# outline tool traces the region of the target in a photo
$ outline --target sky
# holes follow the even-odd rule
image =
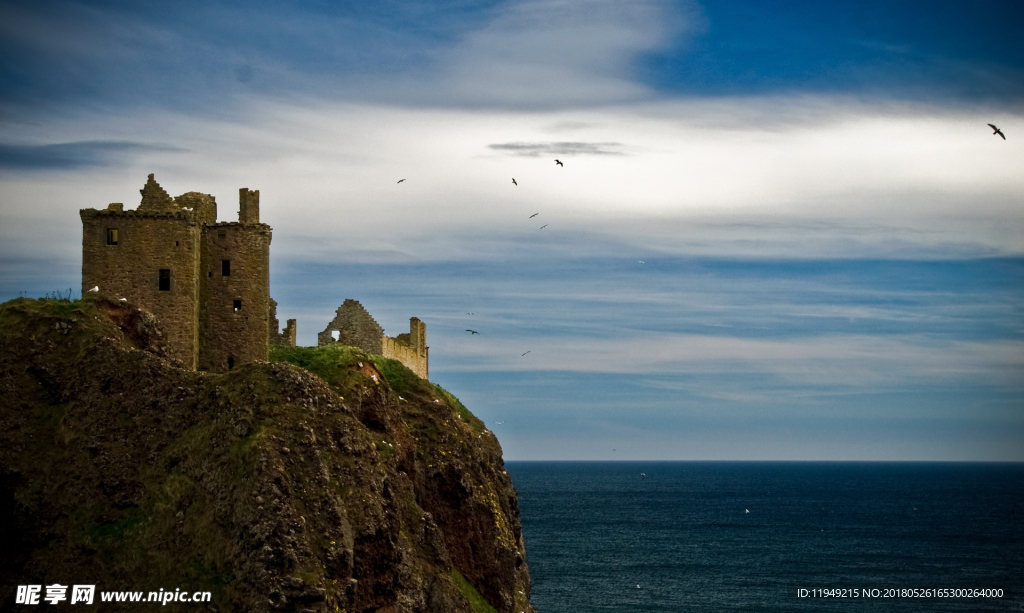
[[[77,210],[119,202],[132,209],[150,172],[172,196],[195,190],[218,198],[220,220],[235,221],[239,187],[261,190],[261,219],[272,226],[271,289],[281,320],[297,318],[299,345],[312,345],[345,298],[360,300],[391,336],[406,331],[413,315],[427,323],[431,379],[456,395],[497,434],[507,460],[1024,460],[1024,48],[1017,32],[1024,10],[1021,2],[564,0],[413,2],[97,2],[0,0],[0,300],[80,289],[81,225]]]

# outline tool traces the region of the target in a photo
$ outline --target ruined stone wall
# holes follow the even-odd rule
[[[218,223],[204,226],[201,239],[202,245],[200,268],[200,311],[199,316],[200,334],[199,369],[225,371],[242,364],[268,360],[269,330],[269,247],[272,236],[270,227],[265,224]],[[229,262],[225,270],[224,260]]]
[[[192,211],[198,224],[213,224],[217,222],[217,205],[214,197],[210,195],[197,192],[188,192],[179,196],[174,199],[175,203],[181,207]]]
[[[416,317],[410,319],[410,333],[401,334],[394,338],[385,336],[383,330],[359,302],[347,298],[337,310],[336,316],[318,336],[318,345],[342,344],[357,347],[371,354],[382,355],[388,358],[399,360],[419,376],[429,380],[428,349],[426,345],[426,325]],[[335,339],[333,333],[339,337]]]
[[[83,293],[97,285],[101,293],[115,299],[124,298],[151,311],[163,324],[171,355],[190,369],[196,369],[199,343],[198,315],[199,307],[198,283],[201,229],[192,212],[152,206],[151,212],[124,210],[122,204],[113,204],[105,210],[84,209],[79,212],[83,225],[82,278]],[[169,270],[169,289],[160,290],[160,269]],[[116,230],[116,244],[108,244],[109,230]]]
[[[297,319],[289,319],[287,322],[286,327],[281,334],[281,344],[284,346],[288,346],[293,347],[297,346]]]
[[[280,328],[280,323],[277,317],[277,302],[272,297],[268,297],[268,337],[270,345],[279,345],[281,337]]]
[[[336,316],[328,325],[326,329],[318,334],[318,345],[340,344],[358,347],[371,354],[382,354],[382,348],[383,330],[359,302],[351,299],[346,299],[336,312]],[[332,332],[337,332],[338,338],[333,338]]]
[[[295,347],[297,339],[297,328],[295,319],[291,319],[287,321],[287,325],[284,331],[280,330],[280,323],[277,317],[277,303],[273,298],[269,298],[269,312],[268,316],[269,336],[269,345]]]
[[[383,346],[383,355],[400,361],[422,378],[429,379],[428,356],[428,348],[426,344],[426,324],[414,316],[410,321],[410,332],[399,335],[393,339],[385,336]]]
[[[397,338],[393,338],[384,336],[382,340],[382,350],[381,354],[385,357],[398,360],[423,379],[429,379],[427,351],[420,352],[406,344]]]

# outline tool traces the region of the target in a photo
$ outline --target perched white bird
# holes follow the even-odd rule
[[[119,301],[124,302],[128,301],[127,300],[126,298],[120,298]]]
[[[748,509],[745,509],[745,513],[749,514],[750,513]]]
[[[98,286],[94,286],[94,287],[88,290],[88,292],[98,292],[99,290]]]

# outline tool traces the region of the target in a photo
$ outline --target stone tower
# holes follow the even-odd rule
[[[212,196],[192,191],[172,199],[151,174],[141,191],[142,199],[136,210],[125,210],[121,203],[110,204],[105,210],[85,209],[79,211],[83,225],[82,292],[96,286],[107,296],[123,297],[152,311],[164,325],[171,354],[192,369],[225,371],[239,364],[268,360],[269,318],[269,247],[273,233],[269,226],[259,222],[259,191],[240,190],[239,222],[217,223],[217,204]]]

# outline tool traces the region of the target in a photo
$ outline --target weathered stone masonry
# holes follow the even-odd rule
[[[81,209],[83,228],[82,292],[98,286],[103,294],[125,298],[151,310],[164,324],[171,353],[189,368],[224,371],[240,364],[267,360],[271,311],[269,291],[269,248],[273,229],[259,221],[259,192],[241,188],[239,222],[218,223],[215,198],[192,191],[172,199],[150,174],[142,191],[142,200],[137,210],[125,210],[121,203],[110,204],[105,210]],[[287,334],[294,346],[294,319]],[[275,308],[273,334],[278,337]]]
[[[269,341],[271,345],[295,347],[297,343],[297,330],[296,319],[288,319],[285,329],[280,331],[280,323],[277,317],[277,302],[270,297],[269,325],[270,335]]]
[[[358,301],[346,299],[336,312],[336,316],[318,336],[318,345],[340,344],[358,347],[367,352],[398,360],[423,379],[429,379],[429,348],[426,344],[426,324],[414,317],[410,319],[410,332],[393,338],[385,336],[382,328]]]

